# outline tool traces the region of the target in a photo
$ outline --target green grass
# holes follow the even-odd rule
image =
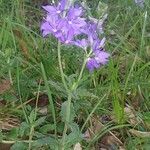
[[[40,149],[58,149],[63,148],[67,150],[72,148],[79,141],[83,149],[91,149],[98,146],[103,138],[111,132],[121,140],[125,149],[149,149],[150,145],[149,138],[130,133],[130,129],[134,129],[145,133],[150,131],[150,74],[149,76],[150,68],[150,4],[149,0],[145,0],[145,6],[143,9],[135,5],[133,0],[102,0],[107,6],[108,19],[105,24],[105,32],[107,39],[106,50],[111,53],[111,57],[109,63],[105,66],[91,74],[87,70],[81,71],[84,54],[81,49],[74,47],[61,46],[61,65],[58,61],[57,47],[59,46],[56,40],[52,37],[45,39],[41,36],[40,30],[40,25],[43,15],[40,4],[25,0],[10,0],[7,4],[4,0],[0,0],[0,84],[2,80],[10,80],[11,88],[0,95],[0,101],[5,102],[5,107],[0,107],[0,124],[9,116],[16,116],[20,121],[20,125],[8,131],[0,129],[0,143],[7,144],[12,144],[12,149],[19,150],[21,146],[23,150]],[[104,115],[112,118],[103,125],[100,131],[96,132],[89,141],[82,139],[82,135],[89,128],[93,131],[93,119],[98,117],[100,122]],[[47,114],[43,116],[39,111],[39,107],[38,103],[40,95],[46,94],[48,98]],[[95,2],[88,0],[87,3],[91,8],[93,16],[100,17],[96,9],[99,0],[94,0]],[[132,107],[135,116],[133,116],[137,123],[133,124],[125,111],[127,104]],[[67,87],[71,92],[71,102],[66,103],[68,92]],[[35,99],[34,108],[26,102],[31,99]],[[63,80],[65,84],[62,81],[62,74],[64,74]],[[60,73],[60,68],[64,70]],[[68,110],[67,105],[70,106]]]

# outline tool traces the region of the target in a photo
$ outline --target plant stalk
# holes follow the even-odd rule
[[[63,68],[61,60],[61,45],[60,41],[58,41],[58,45],[57,49],[58,55],[58,59],[59,67],[60,71],[63,84],[68,94],[68,88],[67,84],[65,80],[65,74],[64,76]]]
[[[66,120],[63,133],[62,142],[62,148],[60,149],[64,150],[65,148],[65,144],[66,136],[68,128],[69,119],[70,119],[71,106],[72,92],[77,89],[78,86],[83,74],[84,69],[86,65],[87,60],[91,54],[92,52],[93,51],[88,52],[90,53],[86,55],[88,56],[86,56],[82,65],[82,67],[77,80],[72,86],[71,89],[68,89],[68,87],[65,80],[65,76],[64,76],[62,64],[61,59],[61,45],[59,41],[58,42],[58,48],[57,46],[58,54],[58,59],[60,71],[62,80],[63,83],[68,95],[66,113]]]

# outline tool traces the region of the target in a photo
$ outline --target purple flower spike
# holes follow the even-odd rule
[[[67,4],[67,0],[61,0],[58,4],[58,6],[54,6],[48,5],[42,7],[48,12],[45,20],[41,27],[42,33],[43,31],[43,36],[45,36],[52,33],[52,34],[62,42],[67,44],[73,42],[74,37],[82,33],[82,27],[86,25],[85,18],[81,18],[81,16],[83,12],[81,7],[77,7],[71,6],[70,7],[67,12],[67,10],[66,9],[64,14],[65,5],[70,5],[69,4]]]
[[[47,5],[42,7],[46,10],[47,13],[41,26],[42,35],[44,36],[44,37],[50,34],[54,36],[61,42],[67,45],[74,45],[79,47],[83,49],[86,53],[88,52],[88,48],[92,50],[91,55],[88,59],[86,65],[90,72],[94,71],[94,69],[97,69],[108,62],[108,59],[110,55],[106,52],[104,50],[105,42],[106,38],[100,39],[99,36],[103,34],[103,23],[106,18],[107,18],[107,14],[100,20],[90,17],[88,19],[83,17],[84,13],[83,9],[79,5],[75,5],[71,2],[73,1],[65,0],[60,0],[58,4],[56,6],[54,5]]]

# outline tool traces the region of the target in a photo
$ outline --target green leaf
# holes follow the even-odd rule
[[[67,136],[66,140],[66,144],[68,147],[68,148],[81,141],[82,139],[82,135],[77,124],[75,123],[73,123],[70,125],[69,126],[71,130],[71,133]]]
[[[55,81],[49,80],[48,83],[49,83],[51,87],[53,87],[52,89],[52,93],[58,95],[62,97],[66,97],[67,93],[65,89],[64,88],[63,84]]]
[[[7,137],[8,135],[9,138],[15,140],[13,139],[17,139],[19,130],[19,128],[14,128],[8,133]]]
[[[30,124],[33,124],[35,119],[35,112],[36,111],[32,110],[29,117]]]
[[[34,126],[36,127],[40,125],[44,122],[45,122],[46,117],[43,117],[39,118],[39,119],[35,121]]]
[[[44,146],[49,145],[52,150],[58,150],[59,145],[58,142],[58,141],[51,137],[45,137],[40,139],[39,139],[33,143],[33,147],[40,147]]]
[[[70,109],[70,116],[69,120],[66,120],[67,116],[67,107],[68,103],[66,100],[62,105],[61,110],[61,114],[62,120],[63,122],[72,123],[74,119],[75,115],[74,107],[72,103],[71,102]]]
[[[76,91],[76,95],[82,98],[86,98],[84,97],[88,98],[87,97],[95,99],[96,99],[100,98],[94,94],[91,92],[90,92],[86,89],[82,88],[78,88]]]
[[[49,132],[54,130],[55,128],[56,127],[52,124],[47,124],[45,125],[40,128],[40,132],[44,134],[48,133]]]
[[[15,143],[10,149],[11,150],[27,150],[27,146],[28,148],[27,144],[19,142]]]
[[[29,123],[28,125],[26,122],[22,122],[20,126],[19,131],[18,133],[20,137],[21,137],[29,135],[30,129]]]
[[[57,125],[57,131],[58,133],[62,133],[64,129],[64,124],[65,123],[61,122]]]

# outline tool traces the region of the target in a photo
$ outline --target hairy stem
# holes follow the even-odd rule
[[[70,109],[71,103],[72,93],[71,91],[68,95],[67,105],[66,116],[66,120],[63,133],[62,142],[62,150],[66,149],[65,148],[65,141],[68,128],[68,125],[70,117]]]
[[[67,92],[68,92],[68,87],[65,80],[65,76],[63,70],[63,68],[61,60],[61,44],[58,40],[58,45],[57,49],[58,55],[58,59],[59,67],[60,71],[63,84]]]
[[[58,56],[59,66],[61,74],[62,81],[66,90],[67,90],[68,95],[66,113],[66,120],[63,133],[62,141],[62,145],[61,149],[64,150],[65,148],[65,143],[68,127],[68,125],[70,117],[71,110],[71,106],[72,92],[77,89],[78,86],[80,81],[82,78],[84,69],[86,65],[87,60],[91,54],[91,50],[89,53],[90,54],[87,54],[83,62],[82,67],[76,82],[72,85],[71,89],[68,89],[65,79],[63,71],[63,69],[61,61],[61,55],[60,42],[58,42]]]
[[[89,54],[86,55],[82,65],[82,67],[77,80],[73,85],[72,87],[72,91],[76,90],[78,86],[81,79],[82,79],[83,73],[84,70],[87,62],[87,60],[90,56],[92,52],[92,49],[89,53]]]

